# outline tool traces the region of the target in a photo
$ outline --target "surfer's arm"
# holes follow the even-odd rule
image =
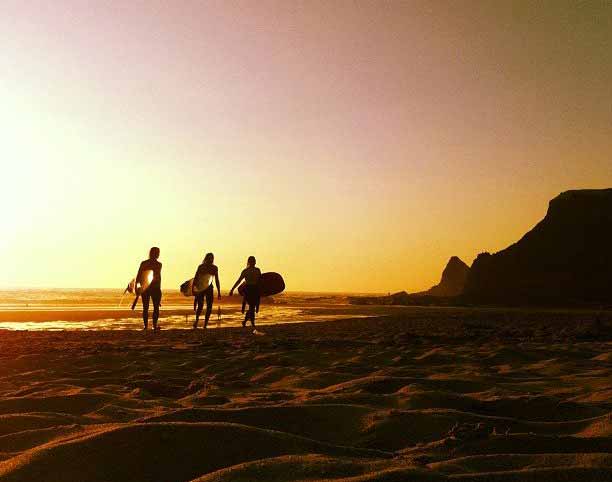
[[[198,268],[197,268],[193,278],[193,285],[195,289],[195,287],[197,282],[199,282],[200,277],[203,273],[202,274],[203,270],[202,265],[199,265]]]
[[[243,271],[231,289],[229,294],[232,296],[234,290],[244,278],[244,271]]]
[[[219,299],[221,297],[220,290],[220,283],[218,274],[218,270],[215,274],[215,281],[218,294]]]
[[[141,263],[137,272],[137,274],[135,278],[135,287],[139,282],[141,277],[142,271],[142,263]]]

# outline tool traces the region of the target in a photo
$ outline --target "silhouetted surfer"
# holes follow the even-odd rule
[[[153,324],[154,330],[158,329],[159,310],[162,296],[161,287],[161,273],[162,265],[158,260],[161,250],[157,247],[151,247],[149,254],[149,258],[141,263],[136,278],[136,286],[143,286],[146,288],[140,293],[142,300],[144,329],[148,329],[148,317],[149,301],[153,300]],[[151,276],[149,272],[153,272],[151,279],[145,279],[147,275]]]
[[[203,309],[204,300],[206,300],[206,311],[205,315],[204,328],[207,328],[208,322],[212,311],[214,296],[213,286],[211,277],[214,277],[219,299],[221,297],[220,290],[220,284],[218,274],[218,267],[213,264],[214,256],[212,253],[207,253],[202,263],[197,268],[194,278],[193,286],[195,287],[200,286],[203,279],[210,279],[208,286],[203,290],[195,294],[196,312],[196,318],[192,328],[197,329],[199,318]]]
[[[241,273],[238,279],[230,291],[230,296],[232,295],[234,290],[241,282],[244,278],[245,282],[244,299],[249,306],[248,310],[243,321],[243,328],[246,324],[249,319],[253,328],[255,328],[255,313],[259,311],[260,297],[260,291],[259,284],[261,276],[261,272],[260,269],[256,267],[256,260],[254,256],[250,256],[247,262],[247,266]],[[256,329],[253,333],[257,333]]]

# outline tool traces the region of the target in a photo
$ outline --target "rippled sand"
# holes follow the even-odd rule
[[[157,334],[132,331],[0,332],[0,479],[8,481],[190,481],[290,481],[321,480],[370,481],[443,480],[513,481],[612,480],[612,324],[610,314],[456,309],[372,309],[372,318],[266,326],[262,337],[238,328],[210,329],[205,337],[185,330],[168,330]]]

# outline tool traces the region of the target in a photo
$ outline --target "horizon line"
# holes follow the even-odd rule
[[[125,288],[107,287],[62,287],[40,286],[33,287],[13,286],[0,286],[0,291],[16,291],[21,290],[25,291],[44,290],[67,290],[71,291],[84,290],[89,290],[93,291],[98,290],[104,290],[108,291],[113,290],[122,290]],[[397,291],[355,291],[325,290],[319,291],[313,290],[286,290],[278,295],[286,294],[299,294],[303,293],[308,294],[348,294],[379,295],[383,295],[396,293]],[[163,288],[162,291],[171,291],[180,293],[180,289],[176,288]]]

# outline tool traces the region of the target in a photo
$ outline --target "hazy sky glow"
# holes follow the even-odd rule
[[[29,2],[4,0],[0,9],[0,164],[0,286],[121,287],[132,276],[151,245],[161,246],[164,286],[173,288],[192,275],[206,251],[215,252],[223,289],[229,288],[250,254],[256,254],[262,269],[283,272],[290,290],[363,292],[425,289],[435,283],[451,254],[470,264],[480,251],[496,251],[515,241],[544,215],[548,200],[566,189],[612,187],[612,6],[606,2],[424,2],[282,1],[220,2],[86,1]]]

